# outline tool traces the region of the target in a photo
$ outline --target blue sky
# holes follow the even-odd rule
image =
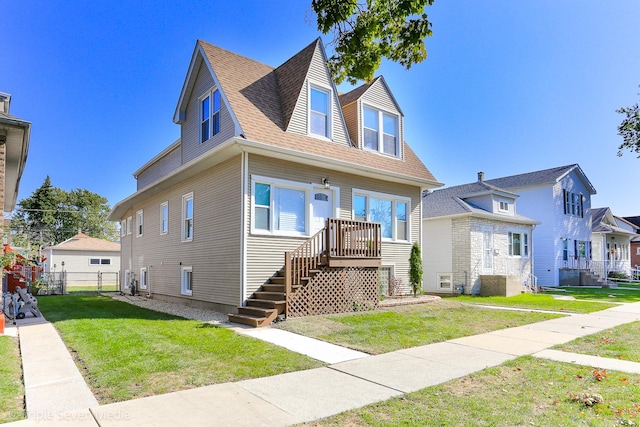
[[[623,117],[614,110],[640,101],[640,2],[633,0],[606,2],[567,0],[487,0],[437,0],[427,11],[433,23],[433,36],[427,40],[428,59],[407,71],[395,63],[384,63],[380,69],[405,114],[405,138],[438,180],[449,186],[475,181],[479,170],[489,179],[578,162],[599,193],[591,199],[594,207],[609,206],[620,216],[640,215],[640,161],[630,152],[619,158],[615,155],[621,141],[616,129]],[[308,1],[126,1],[0,0],[3,34],[0,91],[12,94],[11,114],[32,122],[31,147],[18,199],[28,197],[50,174],[53,185],[64,189],[85,188],[106,197],[112,205],[136,191],[132,173],[179,136],[179,127],[171,121],[196,40],[201,39],[273,66],[279,65],[320,35]]]

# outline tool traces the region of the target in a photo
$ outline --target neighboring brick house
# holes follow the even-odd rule
[[[535,231],[534,273],[539,286],[559,286],[561,270],[583,270],[589,268],[591,256],[591,196],[597,192],[578,164],[572,164],[548,169],[488,180],[484,182],[520,195],[518,202],[518,212],[540,222]]]
[[[477,182],[426,192],[423,196],[423,267],[424,291],[431,293],[454,293],[477,294],[481,292],[482,280],[492,280],[492,276],[503,276],[512,283],[517,283],[517,293],[524,289],[523,285],[533,283],[532,270],[532,260],[534,244],[533,231],[538,222],[517,213],[517,194],[483,182],[480,174]]]
[[[313,310],[336,310],[336,303],[351,308],[361,300],[337,300],[366,282],[368,298],[378,298],[378,275],[397,275],[408,285],[408,262],[412,243],[421,239],[421,193],[440,185],[403,139],[404,115],[382,76],[346,94],[339,94],[326,65],[326,54],[319,38],[281,65],[275,68],[199,40],[196,44],[173,119],[181,127],[181,137],[135,172],[138,191],[115,205],[108,219],[121,222],[123,288],[135,276],[153,298],[241,313],[233,320],[256,325],[268,324],[277,314],[290,314],[303,295],[314,303],[323,298],[327,305]],[[309,289],[323,293],[322,297],[312,297]]]

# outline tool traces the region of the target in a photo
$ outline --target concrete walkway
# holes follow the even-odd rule
[[[640,303],[622,305],[596,313],[571,316],[449,341],[402,350],[375,356],[363,356],[337,347],[334,361],[330,366],[269,377],[209,386],[100,406],[92,396],[87,396],[88,389],[55,330],[50,324],[39,322],[18,325],[24,367],[28,420],[11,423],[6,426],[56,425],[99,426],[133,425],[142,426],[210,425],[257,426],[285,426],[315,420],[461,377],[524,355],[530,355],[600,368],[640,373],[640,364],[549,350],[551,346],[640,319]],[[331,349],[308,338],[269,329],[257,330],[242,329],[241,333],[284,343],[293,349],[317,346],[322,349],[306,352],[315,356],[332,359]]]

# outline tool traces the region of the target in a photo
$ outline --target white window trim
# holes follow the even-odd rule
[[[270,235],[300,237],[308,237],[311,229],[311,196],[313,189],[313,184],[309,184],[269,177],[254,175],[251,178],[251,233],[259,235]],[[305,231],[301,233],[297,232],[276,230],[274,228],[275,214],[275,207],[272,196],[270,200],[270,230],[255,229],[255,183],[267,184],[271,186],[271,196],[273,193],[273,186],[297,190],[305,192]]]
[[[222,107],[222,101],[221,94],[218,87],[213,87],[207,91],[198,98],[198,116],[199,138],[199,144],[203,144],[210,140],[214,136],[221,132],[221,123],[216,134],[213,133],[214,127],[213,128],[214,106],[214,95],[217,90],[220,103],[220,108],[218,111],[218,115],[222,114],[221,113]],[[203,123],[202,114],[203,114],[202,107],[202,101],[208,97],[210,97],[209,106],[209,113],[208,117],[209,123],[209,133],[206,139],[202,139],[202,121]],[[219,123],[221,119],[219,116]]]
[[[361,121],[362,149],[371,152],[390,157],[399,159],[402,157],[401,146],[401,141],[403,140],[402,133],[401,116],[399,113],[390,111],[376,104],[368,102],[363,102],[361,108],[362,119]],[[366,147],[364,139],[364,110],[367,108],[378,112],[378,150],[374,150]],[[384,152],[384,133],[383,118],[385,114],[396,118],[397,129],[396,142],[396,155],[389,154]]]
[[[165,236],[168,232],[169,228],[169,218],[168,201],[167,201],[160,203],[160,234]],[[164,224],[164,211],[163,213],[165,206],[166,208],[167,213],[166,222],[166,230],[163,228]]]
[[[195,232],[194,227],[195,205],[193,201],[193,192],[183,195],[182,198],[181,233],[181,242],[189,242],[193,240],[194,232]],[[186,217],[186,204],[189,199],[192,203],[191,229],[191,236],[187,238]]]
[[[120,231],[120,236],[125,238],[127,229],[126,223],[126,219],[123,219],[120,223],[121,230]]]
[[[507,201],[502,200],[498,200],[498,208],[499,212],[508,213],[510,212],[509,207],[510,207],[510,203]],[[503,205],[506,205],[506,208],[503,208]]]
[[[184,295],[192,296],[193,294],[193,270],[192,266],[182,266],[181,269],[181,294]],[[187,272],[191,273],[191,284],[190,282],[191,289],[186,289],[186,274]]]
[[[519,229],[507,229],[507,246],[508,244],[507,253],[508,257],[513,258],[530,258],[531,254],[531,234],[529,230]],[[512,246],[511,237],[513,233],[520,234],[521,237],[520,242],[520,255],[514,255],[510,254]],[[527,248],[527,254],[524,256],[525,250],[525,245]],[[525,234],[526,236],[526,246],[525,243]]]
[[[127,230],[126,234],[128,235],[132,234],[132,216],[128,216],[126,222],[127,220]]]
[[[447,273],[436,273],[436,289],[439,291],[448,291],[452,293],[453,293],[454,289],[453,278],[453,273],[449,272],[445,272]],[[443,287],[441,283],[446,282],[450,283],[448,287]],[[443,278],[448,276],[448,281],[447,280],[443,280]]]
[[[140,267],[139,285],[139,289],[147,289],[147,282],[148,278],[147,273],[147,269],[146,267],[142,267],[141,269]]]
[[[352,200],[351,218],[355,219],[355,213],[353,205],[353,200],[356,195],[367,197],[367,203],[366,210],[367,216],[366,221],[369,221],[369,209],[368,205],[369,201],[369,197],[373,197],[377,199],[388,200],[392,202],[392,238],[382,238],[383,241],[387,241],[405,243],[411,243],[411,198],[361,189],[353,188],[351,200]],[[405,240],[397,240],[397,204],[398,202],[407,204],[406,220],[407,226],[406,234],[408,238]]]
[[[313,137],[328,140],[333,140],[333,90],[328,86],[321,85],[315,82],[309,81],[307,95],[308,102],[307,115],[307,134]],[[327,113],[327,135],[322,135],[311,133],[311,93],[312,89],[327,93],[328,98]]]
[[[143,236],[144,226],[144,215],[143,210],[138,210],[136,213],[136,237],[140,237]]]

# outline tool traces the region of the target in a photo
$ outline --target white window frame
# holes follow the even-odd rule
[[[194,232],[194,217],[195,213],[193,192],[183,195],[182,198],[181,233],[181,242],[189,242],[193,240]],[[190,200],[191,202],[191,217],[187,217],[187,205]]]
[[[309,236],[311,225],[311,197],[313,185],[280,179],[254,175],[251,179],[251,234],[258,234],[288,236]],[[275,202],[273,198],[274,191],[274,187],[303,191],[305,194],[305,200],[304,204],[305,208],[304,218],[305,224],[305,230],[301,232],[281,230],[276,230],[276,214],[275,216],[276,209]],[[255,184],[258,183],[270,186],[269,222],[269,230],[260,229],[255,227],[255,212],[256,206],[260,207],[263,205],[256,205],[255,198]]]
[[[438,291],[448,291],[453,293],[454,288],[453,283],[453,273],[448,272],[446,273],[436,273],[436,286]],[[448,286],[443,286],[444,283],[448,283]]]
[[[100,258],[89,258],[89,265],[100,265]],[[98,262],[93,262],[93,261],[97,261]]]
[[[400,141],[402,140],[401,129],[401,119],[400,114],[389,111],[377,106],[367,103],[363,103],[362,108],[362,146],[364,150],[371,151],[388,156],[396,158],[401,158],[401,145]],[[364,114],[367,109],[377,113],[378,133],[377,150],[367,147],[365,143],[365,125]],[[384,136],[385,132],[384,125],[384,115],[395,118],[396,128],[396,135],[395,148],[396,154],[386,153],[384,150]]]
[[[139,285],[139,289],[147,289],[147,282],[148,280],[147,269],[146,267],[142,267],[140,268]]]
[[[311,136],[324,139],[332,140],[333,130],[333,119],[332,115],[333,107],[333,90],[329,87],[320,85],[309,81],[308,88],[308,121],[307,119],[308,126],[307,133]],[[326,122],[326,134],[322,135],[322,134],[313,133],[311,128],[312,114],[313,110],[311,104],[312,90],[325,93],[327,96],[327,102],[326,109],[327,107]]]
[[[181,266],[181,295],[193,296],[193,270],[192,266]]]
[[[120,225],[121,228],[120,233],[121,237],[125,237],[126,235],[126,229],[127,231],[126,223],[126,219],[122,219],[124,220],[121,220]]]
[[[356,219],[356,213],[354,207],[355,203],[354,202],[356,196],[365,197],[365,210],[366,214],[365,221],[371,222],[370,211],[370,198],[389,201],[392,203],[391,221],[392,237],[382,237],[382,241],[407,242],[411,242],[411,199],[407,197],[354,188],[352,191],[352,219]],[[397,229],[398,225],[397,212],[397,207],[398,203],[406,203],[406,240],[397,239]]]
[[[215,87],[214,87],[198,98],[198,102],[199,144],[207,143],[206,142],[221,131],[220,116],[221,107],[222,103],[220,91]],[[206,118],[204,117],[203,102],[208,98],[209,100],[209,111]],[[214,110],[216,92],[218,97],[218,110]],[[208,122],[206,134],[203,131],[203,122]]]
[[[530,240],[531,236],[529,231],[520,229],[509,229],[508,232],[508,256],[514,258],[529,258],[530,254],[531,241]],[[519,254],[515,256],[513,249],[514,249],[513,242],[513,234],[518,234],[520,237]]]
[[[509,212],[509,202],[505,201],[500,201],[500,200],[498,201],[499,207],[499,211],[502,212]]]
[[[637,247],[636,250],[636,255],[640,255],[640,247]]]
[[[144,219],[144,215],[143,210],[138,210],[136,213],[136,237],[140,237],[143,236]]]
[[[126,222],[127,220],[127,230],[126,234],[128,235],[132,234],[132,216],[128,216]]]
[[[167,234],[169,229],[169,220],[168,222],[169,216],[168,201],[166,201],[160,204],[160,234],[163,235]]]

